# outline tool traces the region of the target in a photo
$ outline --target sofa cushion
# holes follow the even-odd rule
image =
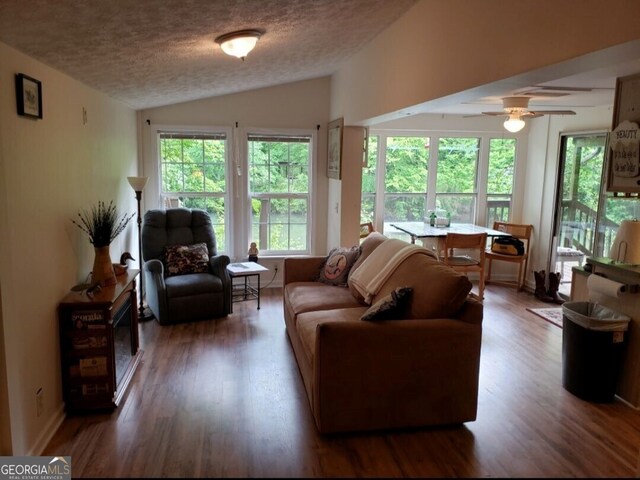
[[[377,320],[402,319],[406,317],[406,311],[408,307],[412,291],[412,287],[398,287],[392,291],[389,295],[381,298],[375,303],[362,315],[361,320]]]
[[[169,298],[186,297],[192,297],[196,295],[215,294],[224,292],[222,279],[214,275],[207,273],[195,273],[193,274],[175,275],[165,279],[166,294]]]
[[[284,287],[285,304],[294,319],[298,314],[313,311],[324,311],[339,308],[347,308],[360,307],[361,305],[351,294],[348,289],[344,287],[332,286],[318,282],[293,282]]]
[[[342,286],[346,286],[349,272],[356,261],[360,253],[359,247],[355,246],[350,248],[342,247],[337,247],[331,250],[322,265],[319,274],[318,281],[329,285]]]
[[[181,275],[195,273],[204,273],[209,271],[209,258],[208,249],[205,242],[189,245],[169,245],[165,247],[164,257],[165,259],[165,271],[167,276]]]
[[[411,286],[413,290],[406,318],[419,318],[423,319],[436,318],[454,318],[462,306],[472,287],[470,280],[462,273],[456,271],[432,257],[424,255],[413,255],[398,266],[381,287],[375,297],[373,297],[372,304],[389,295],[399,286]]]

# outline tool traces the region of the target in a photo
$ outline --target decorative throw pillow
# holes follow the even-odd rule
[[[376,302],[361,316],[361,320],[380,320],[399,319],[404,318],[404,314],[412,293],[412,287],[398,287],[389,294],[380,299]]]
[[[339,247],[332,249],[326,258],[321,267],[318,281],[326,284],[338,286],[346,286],[349,272],[356,261],[360,253],[360,248],[357,246],[348,248],[344,247]]]
[[[171,276],[192,273],[201,273],[209,271],[209,258],[207,245],[204,242],[190,245],[173,245],[165,247],[165,267],[167,276]]]

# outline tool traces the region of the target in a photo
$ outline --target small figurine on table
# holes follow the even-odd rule
[[[257,246],[255,242],[251,242],[250,247],[248,251],[248,261],[253,262],[258,262],[258,251],[259,253]]]

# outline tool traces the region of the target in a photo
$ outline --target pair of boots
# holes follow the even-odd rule
[[[545,271],[541,270],[540,272],[534,272],[536,286],[534,294],[536,298],[549,303],[553,302],[557,304],[563,304],[564,300],[558,295],[558,289],[559,289],[561,273],[559,272],[555,273],[551,272],[549,274],[549,288],[546,290],[545,283]]]

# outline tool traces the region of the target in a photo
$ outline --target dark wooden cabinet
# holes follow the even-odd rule
[[[104,287],[93,295],[87,295],[86,291],[69,293],[60,303],[58,308],[63,392],[67,412],[113,409],[118,406],[137,367],[143,352],[139,349],[138,332],[138,313],[136,307],[136,277],[140,271],[130,269],[125,274],[118,276],[116,285]]]

